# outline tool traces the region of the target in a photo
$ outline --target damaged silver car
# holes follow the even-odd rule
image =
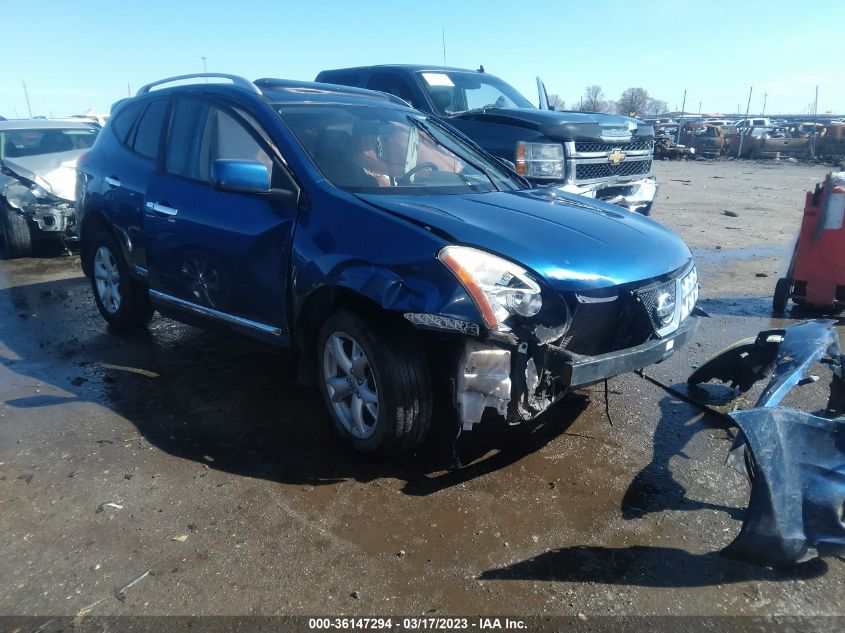
[[[99,130],[90,124],[61,121],[33,120],[0,121],[0,231],[3,256],[7,258],[29,256],[34,240],[45,238],[68,240],[76,240],[75,185],[75,169],[77,160],[92,146]]]

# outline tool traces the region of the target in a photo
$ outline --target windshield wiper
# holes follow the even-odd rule
[[[451,153],[456,153],[442,142],[437,137],[428,124],[419,119],[410,116],[406,117],[413,126],[425,132],[439,145]],[[460,155],[460,159],[474,168],[484,175],[490,182],[496,191],[502,191],[488,172],[480,166],[462,155]],[[468,186],[469,184],[460,173],[459,175]]]

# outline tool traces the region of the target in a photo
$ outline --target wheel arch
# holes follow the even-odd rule
[[[304,298],[294,318],[292,331],[294,340],[293,344],[297,357],[297,379],[304,384],[316,384],[316,367],[312,351],[323,323],[330,316],[341,310],[346,310],[363,317],[370,317],[383,322],[389,322],[396,327],[407,329],[408,333],[414,333],[418,330],[403,318],[401,311],[388,308],[373,298],[344,285],[324,285],[315,289]]]
[[[83,272],[86,276],[90,277],[92,273],[92,263],[90,250],[89,246],[91,241],[100,231],[106,231],[112,234],[120,244],[124,258],[128,263],[128,250],[125,241],[100,209],[90,209],[85,212],[79,228],[80,248],[80,259]]]

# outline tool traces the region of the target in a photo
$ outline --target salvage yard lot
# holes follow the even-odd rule
[[[723,464],[732,438],[722,421],[634,374],[612,379],[607,423],[603,390],[597,386],[568,398],[548,414],[545,425],[515,442],[499,429],[485,429],[461,440],[460,451],[468,469],[446,472],[442,433],[416,456],[399,462],[371,462],[352,453],[332,434],[317,391],[294,387],[286,358],[156,317],[147,334],[119,337],[106,333],[75,255],[46,257],[0,263],[0,568],[0,613],[40,615],[115,614],[565,614],[810,615],[841,614],[845,563],[837,558],[814,561],[791,570],[771,570],[723,558],[717,553],[737,535],[750,488],[741,476]],[[693,368],[734,340],[791,321],[768,318],[772,289],[799,225],[805,195],[830,168],[781,162],[656,162],[660,192],[652,217],[676,230],[695,251],[702,285],[702,306],[708,313],[691,344],[663,365],[645,371],[663,384],[681,384]]]

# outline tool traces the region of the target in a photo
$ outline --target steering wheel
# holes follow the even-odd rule
[[[439,171],[439,167],[435,164],[431,162],[423,162],[413,167],[396,180],[401,185],[409,185],[411,177],[420,171],[427,168],[433,171]]]

